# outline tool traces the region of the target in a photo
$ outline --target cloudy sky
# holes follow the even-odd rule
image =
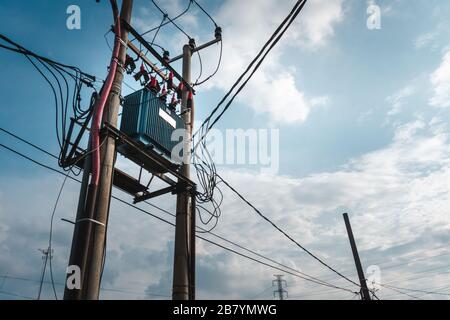
[[[448,39],[450,3],[440,0],[309,0],[301,14],[218,125],[219,129],[279,129],[279,172],[270,174],[264,173],[256,166],[221,166],[219,172],[261,210],[299,242],[351,279],[357,279],[342,217],[343,212],[349,213],[364,267],[380,268],[382,284],[401,288],[450,292],[449,212],[450,190],[450,44]],[[43,257],[38,250],[47,247],[50,215],[63,178],[1,148],[0,156],[0,299],[36,298]],[[112,23],[108,1],[43,1],[4,1],[0,5],[0,31],[21,44],[37,52],[104,78],[110,55],[104,36]],[[174,228],[114,200],[111,209],[106,264],[101,298],[109,299],[159,299],[170,298]],[[205,118],[294,5],[294,0],[228,1],[200,1],[223,29],[223,56],[220,70],[214,78],[199,88],[196,97],[197,121]],[[54,126],[54,110],[50,89],[23,57],[0,50],[3,70],[0,79],[0,125],[56,154],[58,149]],[[228,190],[224,189],[224,204],[216,233],[291,267],[354,291],[356,287],[327,270],[278,233]],[[277,271],[235,255],[199,240],[197,262],[198,298],[217,299],[273,299],[271,282]],[[74,219],[79,185],[68,180],[56,212],[53,243],[54,249],[53,265],[58,294],[61,298],[73,227],[60,218]],[[302,299],[353,299],[354,294],[317,285],[286,274],[290,298]],[[213,37],[214,26],[196,6],[178,22],[200,44]],[[149,0],[135,0],[132,24],[141,32],[159,24],[162,17]],[[169,49],[173,56],[179,53],[186,38],[173,27],[166,26],[154,41]],[[0,132],[0,142],[56,168],[54,160]],[[67,30],[65,9],[74,2],[81,7],[81,30]],[[202,51],[203,74],[211,73],[217,64],[219,46]],[[367,7],[375,4],[381,7],[381,30],[370,30],[367,26]],[[188,0],[158,1],[166,12],[173,17],[186,8]],[[376,295],[388,299],[408,299],[412,297],[382,286]],[[175,198],[167,195],[153,202],[174,213]],[[410,291],[411,295],[426,299],[448,299],[446,295],[428,294]],[[172,217],[146,204],[143,208],[172,222]],[[130,76],[124,94],[140,87]],[[42,297],[52,299],[51,285],[46,281]],[[193,56],[193,79],[199,72],[198,59]],[[120,158],[118,163],[132,172],[137,170]],[[130,196],[114,190],[116,196],[131,202]],[[212,235],[205,234],[205,238],[224,243]]]

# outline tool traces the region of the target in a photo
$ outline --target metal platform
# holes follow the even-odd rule
[[[114,138],[116,142],[117,152],[160,179],[169,186],[153,192],[149,192],[148,187],[141,184],[140,181],[115,168],[114,185],[128,193],[133,194],[135,203],[141,202],[167,193],[175,194],[186,191],[192,193],[196,193],[196,185],[194,182],[178,172],[179,166],[173,163],[164,156],[159,154],[154,150],[141,143],[134,140],[107,122],[102,130],[102,135],[106,135]],[[168,176],[168,173],[176,179],[176,180]]]
[[[178,172],[179,165],[173,163],[168,159],[151,148],[140,142],[136,141],[110,124],[106,123],[101,132],[102,137],[108,136],[115,139],[117,152],[136,164],[143,169],[152,174],[151,181],[155,176],[164,182],[169,186],[152,192],[149,191],[150,181],[145,185],[141,183],[141,177],[137,179],[117,168],[114,168],[113,185],[119,189],[133,196],[135,204],[167,193],[175,194],[186,191],[192,193],[196,193],[196,184]],[[74,164],[81,169],[84,169],[84,150],[80,149],[78,145],[68,142],[72,147],[70,153],[71,157],[66,159],[64,163],[64,167],[69,167]],[[76,143],[81,140],[77,136]]]

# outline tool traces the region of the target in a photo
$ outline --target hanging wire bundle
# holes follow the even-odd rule
[[[0,34],[0,39],[9,45],[0,44],[0,47],[16,53],[23,54],[32,65],[44,79],[51,89],[55,105],[55,121],[56,135],[60,151],[58,161],[59,165],[63,168],[63,151],[67,144],[68,124],[71,116],[76,121],[83,121],[90,117],[97,95],[97,90],[94,86],[97,78],[83,72],[79,68],[60,63],[39,55],[23,47],[4,35]],[[93,90],[90,101],[87,107],[82,107],[82,90],[83,86],[87,87]],[[73,172],[72,166],[66,170],[70,170],[75,174],[79,174],[79,172]]]
[[[207,148],[206,138],[208,134],[213,127],[230,107],[236,97],[242,90],[258,69],[268,54],[274,47],[285,33],[306,4],[307,0],[298,0],[288,15],[277,28],[260,50],[254,59],[250,63],[244,72],[240,75],[231,88],[212,111],[210,115],[206,118],[197,132],[193,135],[192,140],[194,146],[192,150],[192,159],[203,188],[200,196],[204,201],[208,201],[212,203],[214,209],[212,213],[216,217],[218,212],[220,216],[220,208],[216,208],[216,205],[222,203],[214,200],[214,196],[217,192],[221,195],[223,194],[217,186],[221,183],[225,182],[217,173],[214,165]],[[213,118],[216,113],[218,113],[215,118]]]

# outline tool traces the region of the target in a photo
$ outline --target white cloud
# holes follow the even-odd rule
[[[329,37],[334,34],[334,28],[336,24],[342,21],[344,15],[343,6],[344,0],[318,0],[316,1],[308,2],[305,6],[304,15],[297,20],[299,20],[297,24],[294,28],[294,38],[298,40],[302,44],[314,49],[323,45]]]
[[[266,115],[270,120],[285,123],[296,123],[305,121],[312,108],[326,104],[329,99],[326,95],[310,96],[298,87],[298,79],[302,73],[296,73],[294,65],[287,65],[282,59],[283,55],[298,51],[299,47],[309,50],[316,50],[324,46],[329,38],[333,35],[335,25],[342,20],[343,16],[342,4],[344,0],[317,0],[308,2],[293,24],[274,49],[268,56],[242,93],[238,96],[238,100],[258,114]],[[228,91],[232,84],[244,70],[273,32],[292,8],[293,2],[283,2],[272,0],[262,2],[255,0],[247,1],[231,0],[222,3],[216,12],[212,12],[214,18],[223,30],[224,45],[222,63],[221,68],[215,78],[202,86],[199,91],[214,88],[218,88],[223,91]],[[205,25],[199,22],[200,13],[196,15],[186,15],[197,21],[193,23],[181,20],[180,24],[200,43],[210,38],[210,34],[205,35]],[[154,18],[150,20],[148,9],[142,9],[134,19],[135,25],[142,31],[158,23]],[[157,37],[161,41],[168,44],[168,48],[175,52],[179,51],[180,44],[185,42],[181,34],[174,32],[168,37],[162,33]],[[217,50],[211,49],[202,52],[204,74],[213,69],[217,60]],[[173,0],[163,8],[169,12],[179,12],[183,7],[178,0]],[[196,57],[193,57],[193,79],[198,71]]]
[[[415,44],[416,49],[420,49],[425,47],[429,45],[436,37],[438,35],[437,32],[427,32],[429,33],[422,34],[417,37],[414,41],[414,46]]]
[[[413,95],[415,93],[415,89],[413,86],[409,85],[401,89],[401,90],[394,94],[386,98],[386,101],[391,105],[391,109],[388,113],[387,115],[390,116],[396,115],[396,114],[400,113],[404,104],[404,100],[409,97]]]
[[[308,2],[296,21],[286,33],[285,38],[280,41],[275,49],[269,54],[261,67],[254,76],[240,96],[239,100],[250,107],[255,113],[266,114],[271,120],[286,123],[302,122],[306,120],[308,115],[313,107],[325,104],[329,98],[324,96],[316,97],[309,97],[305,92],[298,88],[296,81],[301,74],[295,72],[295,66],[288,66],[282,59],[282,55],[290,53],[293,47],[301,47],[311,49],[317,49],[325,44],[327,39],[333,34],[334,25],[342,19],[342,0],[337,0]],[[245,68],[285,16],[291,8],[291,4],[272,0],[263,2],[234,0],[224,3],[217,14],[217,19],[223,27],[224,33],[224,57],[221,71],[210,85],[224,90],[228,89],[237,77]],[[245,12],[245,16],[236,15],[236,12]]]
[[[434,90],[434,94],[429,101],[430,105],[435,107],[446,108],[450,107],[450,51],[447,51],[443,56],[441,64],[438,69],[434,71],[430,77],[430,80]]]
[[[420,251],[422,245],[433,247],[441,245],[450,228],[447,209],[450,198],[450,144],[448,131],[442,125],[442,120],[435,117],[429,123],[419,119],[398,127],[391,143],[383,148],[365,154],[350,161],[340,169],[332,172],[319,172],[303,178],[297,178],[224,170],[221,174],[269,217],[296,239],[339,270],[351,275],[353,267],[341,215],[345,211],[350,212],[361,255],[366,258],[397,262]],[[173,228],[113,200],[109,229],[107,262],[104,281],[104,287],[119,288],[138,293],[124,296],[116,292],[104,293],[103,298],[153,298],[145,296],[145,287],[151,292],[170,294]],[[2,181],[0,249],[2,247],[1,272],[39,278],[40,254],[35,250],[46,245],[48,234],[49,211],[54,200],[54,192],[59,186],[53,176],[45,179],[28,177],[26,181],[19,179]],[[258,216],[226,188],[222,188],[225,198],[222,215],[215,232],[288,265],[298,265],[304,272],[317,276],[331,275]],[[199,240],[198,248],[199,284],[199,298],[248,298],[270,284],[273,270],[234,256]],[[70,183],[64,191],[55,221],[54,246],[55,250],[54,271],[59,282],[63,281],[63,274],[70,245],[72,226],[60,221],[60,217],[73,218],[79,185]],[[154,200],[173,212],[174,197]],[[18,292],[34,295],[34,288],[15,284]],[[27,194],[28,202],[15,201],[15,194]],[[311,292],[311,285],[301,282],[301,291]],[[389,279],[398,273],[387,270],[382,276]],[[331,293],[323,297],[342,299],[342,295]],[[153,207],[142,206],[153,213],[160,214]],[[218,271],[224,272],[220,280],[216,276]],[[50,287],[46,287],[45,293],[50,297]],[[205,236],[215,241],[219,240],[207,234]],[[295,280],[291,277],[286,277],[290,284]]]

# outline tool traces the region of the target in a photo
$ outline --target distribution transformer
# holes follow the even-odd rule
[[[172,133],[177,129],[185,129],[185,124],[181,117],[177,115],[176,111],[168,106],[164,101],[153,92],[145,88],[128,95],[124,99],[120,130],[134,139],[156,150],[170,158],[173,147],[179,143],[179,141],[172,141]]]

